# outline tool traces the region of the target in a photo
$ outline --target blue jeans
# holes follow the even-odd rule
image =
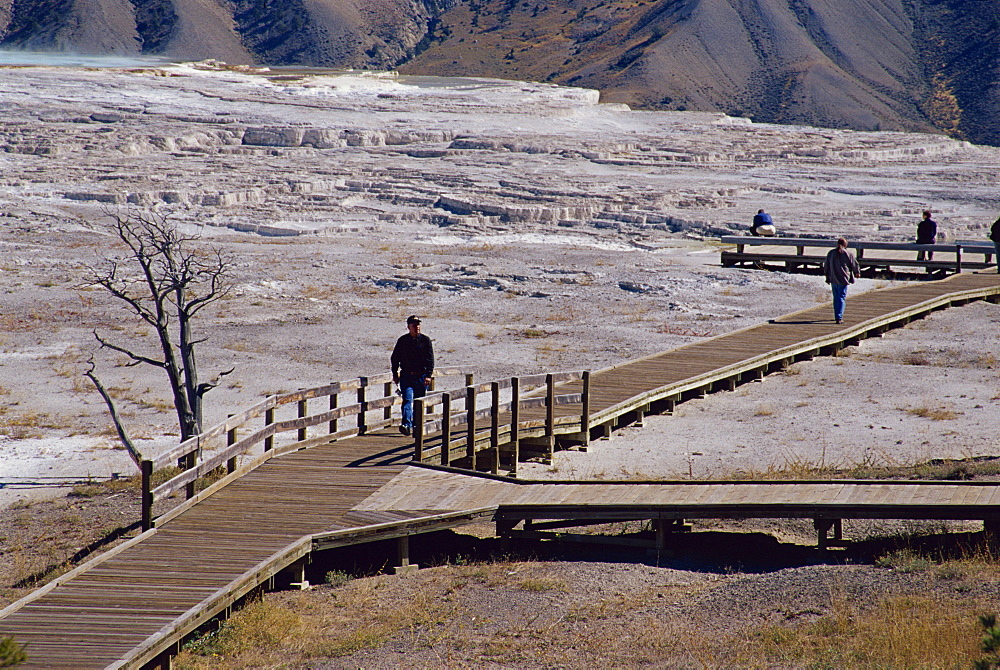
[[[400,375],[400,388],[402,395],[402,426],[408,428],[413,428],[413,402],[414,398],[424,397],[426,393],[426,386],[423,379],[417,376],[409,375]]]
[[[842,320],[843,318],[846,300],[848,285],[831,284],[833,296],[833,303],[834,315],[836,320]]]

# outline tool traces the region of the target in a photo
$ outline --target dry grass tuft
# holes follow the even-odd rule
[[[905,411],[912,415],[937,421],[948,420],[953,420],[959,417],[957,413],[948,409],[942,408],[933,408],[923,406],[919,407],[906,409]]]
[[[776,411],[773,406],[768,403],[760,403],[754,411],[754,415],[762,417],[767,416],[773,416]]]

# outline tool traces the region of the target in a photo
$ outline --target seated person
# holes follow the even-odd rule
[[[750,229],[751,234],[755,236],[774,236],[776,232],[772,219],[763,209],[759,209],[757,214],[754,216],[752,225]]]

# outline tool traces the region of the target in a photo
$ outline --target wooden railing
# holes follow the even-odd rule
[[[989,241],[962,241],[945,244],[924,244],[888,242],[873,242],[850,240],[849,248],[855,250],[859,264],[863,270],[884,270],[893,266],[923,268],[930,270],[952,271],[958,273],[965,270],[983,269],[994,265],[995,246]],[[836,239],[759,237],[745,236],[722,236],[721,241],[726,244],[736,244],[736,251],[721,251],[721,260],[724,267],[745,263],[782,262],[789,270],[801,267],[821,267],[827,250],[836,246]],[[746,247],[795,247],[795,253],[760,250],[747,250]],[[982,256],[982,260],[969,260],[968,255]],[[819,253],[807,253],[806,249],[820,249]],[[913,257],[904,257],[900,252],[906,252]],[[878,252],[898,252],[891,255]],[[936,254],[934,259],[927,257]]]
[[[547,444],[550,456],[556,433],[579,433],[579,439],[585,446],[589,441],[590,417],[590,370],[574,372],[552,373],[512,378],[466,386],[464,390],[434,393],[414,401],[414,460],[420,462],[437,457],[440,463],[447,466],[460,457],[468,460],[469,467],[475,469],[477,453],[488,451],[493,456],[488,469],[495,473],[499,470],[501,446],[511,451],[511,472],[516,473],[522,435],[526,432]],[[582,386],[578,392],[556,394],[556,386],[582,380]],[[580,412],[556,417],[556,406],[580,404]],[[542,416],[527,417],[524,412],[536,408],[545,408]],[[486,393],[489,399],[484,403],[478,402]],[[432,418],[439,410],[440,418]]]
[[[395,393],[391,374],[382,374],[288,393],[273,395],[157,456],[140,462],[142,494],[142,523],[144,530],[153,527],[153,505],[183,489],[188,500],[196,495],[196,481],[224,466],[228,475],[236,471],[239,457],[251,455],[258,446],[262,455],[276,455],[318,444],[366,433],[395,423],[391,409],[402,401]],[[455,368],[436,370],[435,378],[464,375],[467,386],[473,382],[472,375]],[[163,477],[168,479],[154,486],[153,481]],[[292,414],[286,418],[279,418],[279,414]],[[177,467],[181,472],[172,474]]]

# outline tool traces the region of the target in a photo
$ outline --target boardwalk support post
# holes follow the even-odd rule
[[[153,503],[152,484],[153,462],[149,460],[144,460],[140,462],[141,478],[141,516],[142,530],[145,531],[152,528],[152,509]]]
[[[510,414],[511,418],[510,431],[510,437],[513,453],[510,475],[516,477],[520,457],[519,412],[520,396],[519,377],[511,377],[511,407]]]
[[[274,408],[265,409],[265,427],[274,423],[275,412]],[[263,450],[266,452],[272,450],[274,443],[274,436],[270,435],[264,439],[264,443]]]
[[[384,384],[384,398],[392,398],[393,394],[393,385],[391,381]],[[390,402],[384,409],[383,417],[386,422],[390,421],[392,417],[392,405]]]
[[[442,397],[442,422],[440,464],[446,466],[450,466],[451,430],[451,393],[445,392]]]
[[[424,433],[425,431],[425,411],[424,398],[415,398],[413,409],[414,414],[412,428],[414,440],[414,460],[418,462],[423,462]]]
[[[308,399],[303,399],[298,401],[297,406],[297,418],[302,419],[308,416]],[[303,426],[297,430],[297,440],[301,442],[307,440],[307,427]]]
[[[473,384],[466,387],[466,404],[467,426],[466,451],[466,456],[470,461],[469,467],[475,470],[475,448],[476,426],[476,419],[475,415],[476,409],[476,388]]]
[[[399,575],[405,575],[417,572],[419,565],[410,563],[409,548],[410,535],[403,535],[397,539],[397,566],[394,567],[394,574]]]
[[[555,421],[555,385],[554,376],[551,372],[546,375],[546,404],[545,432],[548,463],[551,463],[554,455],[555,435],[554,425]]]
[[[335,410],[338,406],[338,393],[335,392],[330,394],[329,399],[329,410]],[[338,420],[335,418],[329,422],[329,433],[334,434],[338,431]]]
[[[233,426],[227,433],[227,446],[231,446],[237,442],[237,428]],[[237,468],[237,458],[235,455],[227,460],[227,474],[232,474]]]
[[[308,590],[310,585],[306,577],[306,565],[308,561],[308,556],[294,562],[285,569],[290,575],[290,581],[289,586],[299,590]]]
[[[587,451],[590,441],[590,390],[591,374],[590,370],[585,370],[582,375],[581,416],[581,431],[583,439],[581,450]]]
[[[178,467],[183,470],[191,469],[197,464],[200,448],[187,454],[178,459]],[[186,499],[191,499],[195,494],[195,482],[193,481],[186,485],[185,490],[185,495]]]
[[[367,407],[366,392],[368,381],[368,377],[359,377],[359,387],[357,391],[357,400],[359,407],[357,418],[358,435],[362,435],[366,433],[366,417]]]
[[[817,548],[821,550],[825,550],[832,546],[844,546],[844,540],[842,530],[842,519],[837,519],[822,518],[813,520],[814,526],[817,531]],[[829,532],[833,530],[833,536],[829,538]]]
[[[500,389],[499,382],[491,382],[491,403],[490,458],[490,472],[496,475],[499,471],[500,457],[499,428],[499,419]]]

